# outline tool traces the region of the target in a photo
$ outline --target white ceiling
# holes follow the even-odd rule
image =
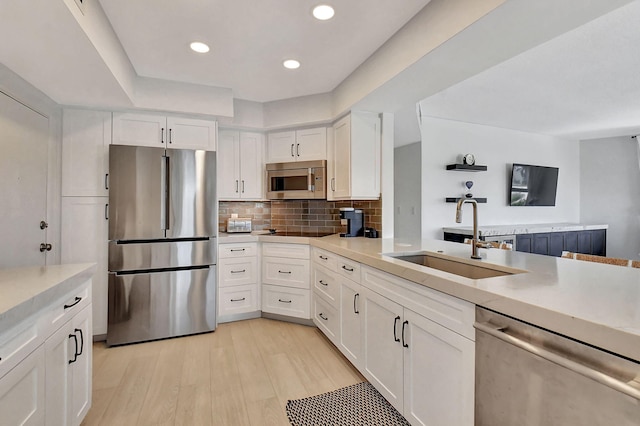
[[[329,3],[337,10],[334,19],[319,22],[311,14],[313,6],[324,3],[320,0],[237,0],[227,1],[205,0],[176,1],[166,0],[99,0],[138,76],[230,88],[235,98],[264,102],[313,94],[330,92],[430,1],[427,0],[334,0]],[[189,50],[189,43],[196,40],[206,42],[212,48],[208,54],[197,54]],[[283,68],[282,61],[293,57],[301,62],[302,67],[294,71]]]
[[[423,115],[572,138],[583,139],[636,134],[640,133],[640,1],[635,1],[510,59],[424,100],[421,105]]]

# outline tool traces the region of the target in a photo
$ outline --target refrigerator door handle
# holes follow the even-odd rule
[[[161,165],[161,193],[160,202],[161,200],[160,215],[161,229],[165,230],[169,229],[169,203],[168,196],[169,192],[170,172],[170,168],[169,157],[163,155]]]

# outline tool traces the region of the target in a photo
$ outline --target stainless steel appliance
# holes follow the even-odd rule
[[[308,161],[281,163],[271,163],[266,165],[267,175],[267,199],[279,200],[284,199],[326,199],[326,160],[318,160],[316,161]]]
[[[476,311],[476,389],[475,424],[491,426],[510,425],[534,426],[545,425],[638,425],[640,420],[640,360],[630,360],[500,314],[478,307]]]
[[[343,225],[346,225],[346,232],[339,235],[342,237],[355,237],[364,235],[364,217],[363,210],[350,207],[344,207],[339,209],[340,218]]]
[[[252,230],[252,218],[229,218],[227,221],[227,225],[226,232],[229,233],[250,233]]]
[[[111,145],[109,153],[109,292],[107,344],[114,345],[151,340],[214,330],[216,325],[216,237],[217,233],[216,166],[215,152],[144,147]]]

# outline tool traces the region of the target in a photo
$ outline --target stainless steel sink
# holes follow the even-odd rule
[[[386,255],[400,260],[405,261],[450,273],[472,279],[480,279],[508,275],[521,272],[522,271],[507,272],[507,271],[478,266],[425,254],[398,255],[388,254]]]

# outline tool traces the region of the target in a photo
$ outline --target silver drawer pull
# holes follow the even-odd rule
[[[325,257],[321,255],[319,255],[319,258],[322,260],[328,260],[328,257]]]
[[[293,272],[289,271],[283,271],[279,270],[278,272],[282,274],[290,274]]]
[[[230,249],[231,252],[241,252],[245,251],[245,248],[240,248],[242,249]]]
[[[278,299],[279,302],[284,303],[292,303],[292,301],[290,300],[286,300]]]
[[[230,299],[231,302],[237,302],[246,300],[246,298],[244,297],[237,299]]]
[[[323,313],[319,313],[318,316],[322,319],[326,321],[328,321],[328,318],[324,316],[324,314]]]
[[[230,271],[231,274],[243,273],[246,272],[246,269],[242,269],[244,270]]]
[[[328,286],[328,283],[323,282],[323,280],[319,280],[319,283],[324,286]]]
[[[344,269],[344,270],[349,272],[353,272],[355,270],[352,268],[348,268],[344,265],[342,265],[342,269]]]

